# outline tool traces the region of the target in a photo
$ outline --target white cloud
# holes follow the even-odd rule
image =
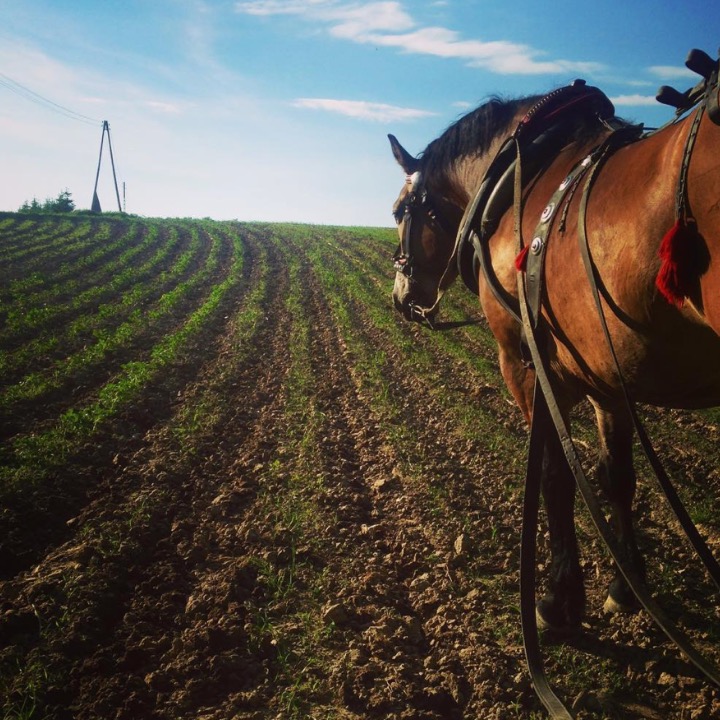
[[[471,66],[482,67],[500,74],[536,74],[573,73],[592,74],[604,69],[601,63],[563,60],[538,60],[543,53],[528,46],[507,41],[487,41],[462,39],[459,32],[443,27],[420,27],[404,9],[400,2],[383,2],[347,3],[330,0],[254,0],[250,2],[239,2],[234,6],[238,13],[267,16],[283,14],[301,15],[310,20],[327,23],[330,35],[355,42],[395,48],[404,52],[459,59]]]
[[[617,106],[654,106],[658,104],[655,96],[649,96],[638,94],[628,94],[624,95],[620,95],[609,98],[613,104]]]
[[[405,108],[388,104],[359,101],[319,98],[300,98],[293,102],[294,107],[318,110],[322,110],[359,119],[380,122],[389,122],[406,121],[436,115],[433,112],[411,108]]]
[[[174,115],[181,114],[183,111],[178,103],[153,100],[146,100],[145,105],[152,110],[165,114],[170,114]]]
[[[619,82],[621,82],[628,86],[633,87],[649,87],[654,85],[656,81],[638,80],[630,80],[624,79]]]
[[[248,2],[238,2],[235,6],[237,12],[253,15],[262,16],[267,16],[281,14],[311,14],[313,11],[327,7],[335,4],[333,0],[255,0]]]
[[[675,79],[680,79],[695,78],[698,76],[686,67],[659,65],[657,66],[652,66],[648,68],[649,72],[657,77],[670,80]]]
[[[326,19],[337,23],[332,26],[330,32],[334,36],[362,42],[368,33],[380,31],[391,31],[406,30],[412,28],[415,24],[411,17],[405,13],[397,2],[374,2],[369,4],[338,8],[326,14]]]
[[[236,12],[259,16],[286,15],[303,15],[309,20],[321,21],[330,24],[330,33],[334,36],[352,40],[364,38],[371,31],[396,31],[409,29],[415,25],[414,21],[402,8],[399,2],[374,2],[355,4],[345,4],[332,0],[254,0],[250,2],[239,2],[235,4]]]
[[[597,63],[581,62],[572,62],[563,60],[549,61],[538,61],[533,58],[541,53],[527,46],[506,41],[497,41],[485,42],[477,40],[462,40],[457,32],[442,27],[427,27],[410,32],[390,35],[371,34],[356,40],[386,46],[395,47],[405,52],[432,55],[447,58],[455,58],[464,60],[471,66],[483,67],[500,74],[539,74],[563,72],[590,73],[600,71],[603,66]]]

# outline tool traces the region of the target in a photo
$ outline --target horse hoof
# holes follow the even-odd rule
[[[538,606],[536,606],[535,614],[537,627],[540,632],[552,631],[558,629],[550,624],[548,620],[543,616]]]
[[[616,577],[610,584],[608,588],[608,594],[602,610],[607,614],[615,614],[619,613],[626,614],[631,614],[639,611],[640,605],[634,593],[626,584]]]
[[[580,623],[570,623],[564,615],[559,615],[548,600],[541,600],[536,604],[535,613],[538,630],[542,632],[563,633],[572,632]]]
[[[631,604],[620,602],[613,598],[609,593],[603,607],[603,612],[607,614],[616,614],[620,613],[627,614],[632,614],[636,612],[638,608],[636,603]]]

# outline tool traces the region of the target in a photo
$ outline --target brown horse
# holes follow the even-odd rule
[[[612,506],[612,522],[624,560],[642,577],[644,565],[634,537],[631,509],[636,484],[632,454],[633,429],[621,393],[621,376],[635,400],[667,408],[700,408],[720,405],[720,130],[717,114],[717,65],[703,83],[702,115],[693,112],[657,132],[639,136],[605,154],[586,199],[580,190],[563,195],[554,211],[557,218],[544,240],[544,285],[539,325],[550,377],[564,418],[579,401],[587,397],[595,408],[600,438],[598,476]],[[415,159],[390,135],[392,151],[407,178],[393,209],[401,240],[395,263],[394,305],[406,319],[433,322],[443,290],[458,276],[455,239],[464,222],[471,222],[482,237],[478,221],[466,213],[500,149],[543,101],[541,95],[510,101],[494,99],[459,119]],[[511,206],[499,216],[495,233],[485,233],[487,273],[475,272],[481,306],[498,343],[501,374],[527,421],[531,422],[535,373],[524,352],[522,326],[508,309],[518,305],[517,258],[520,247]],[[555,627],[578,624],[584,611],[585,598],[574,525],[575,484],[556,438],[548,438],[543,453],[543,495],[547,511],[552,559],[547,594],[537,604],[538,618]],[[607,103],[602,121],[594,107],[563,110],[562,140],[539,166],[534,166],[522,179],[522,237],[531,238],[557,188],[581,161],[618,131],[630,127],[615,118],[608,122]],[[578,243],[578,227],[583,225],[601,294],[604,313],[623,376],[619,375],[605,338]],[[671,243],[673,233],[689,250],[665,271],[683,276],[672,291],[658,291],[661,243]],[[606,610],[633,609],[635,599],[619,572],[610,584]],[[681,232],[668,233],[679,218]]]

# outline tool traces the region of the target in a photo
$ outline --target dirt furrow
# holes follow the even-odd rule
[[[0,537],[5,580],[0,582],[0,708],[8,718],[158,720],[470,720],[538,719],[544,715],[525,672],[518,611],[518,555],[526,431],[519,413],[495,382],[494,350],[483,328],[449,325],[437,334],[403,322],[391,309],[391,278],[378,274],[379,239],[373,234],[367,251],[360,231],[225,224],[217,232],[242,232],[245,260],[237,291],[208,322],[188,352],[92,441],[42,486],[38,506],[3,508],[14,524],[14,545]],[[580,515],[583,564],[589,587],[589,616],[577,634],[542,640],[550,676],[582,720],[594,718],[708,720],[720,713],[720,697],[677,655],[644,615],[609,618],[599,612],[610,571],[585,515]],[[691,474],[693,507],[704,513],[714,538],[713,504],[703,504],[701,487],[718,485],[711,452],[717,430],[711,417],[694,422],[677,415],[673,429],[651,414],[661,431],[660,448],[675,453],[671,469]],[[650,516],[643,543],[659,546],[651,577],[664,597],[679,586],[670,573],[689,560],[653,493],[642,487],[639,504]],[[717,643],[711,599],[696,569],[679,567],[695,603],[672,607],[707,647]],[[587,412],[577,422],[589,461],[593,444]],[[449,313],[462,318],[468,303],[450,298]],[[541,533],[541,577],[547,538]],[[363,253],[374,253],[367,271]]]
[[[250,353],[244,366],[226,374],[225,381],[240,402],[227,404],[214,432],[225,434],[221,441],[214,433],[194,448],[179,447],[171,426],[162,426],[148,433],[142,447],[73,522],[74,538],[49,556],[30,574],[3,585],[5,636],[30,646],[30,656],[51,669],[42,701],[50,710],[49,717],[149,717],[161,712],[177,674],[173,664],[184,665],[191,647],[208,635],[207,617],[190,609],[203,592],[203,575],[221,561],[215,525],[221,516],[242,504],[254,494],[253,471],[262,457],[273,418],[282,416],[275,403],[286,366],[280,334],[289,319],[282,312],[282,282],[278,283],[266,305],[267,319],[254,341],[274,350],[266,356]],[[203,376],[183,391],[186,403],[203,393]],[[232,336],[228,334],[218,362],[233,362]],[[165,717],[177,717],[183,703],[175,699]],[[187,692],[183,674],[175,693]],[[224,535],[232,531],[232,522],[222,523]],[[17,692],[20,699],[22,682],[33,678],[19,678]],[[282,268],[275,267],[275,280],[282,279]],[[212,365],[203,373],[206,377],[214,372]],[[37,620],[30,619],[28,606]]]

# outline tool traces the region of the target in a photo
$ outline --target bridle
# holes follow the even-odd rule
[[[414,223],[422,220],[437,232],[453,240],[457,232],[438,209],[436,203],[431,199],[430,194],[424,184],[422,175],[419,171],[405,177],[406,183],[411,187],[409,191],[393,213],[397,223],[403,222],[403,230],[399,246],[392,258],[395,270],[407,277],[413,277],[415,255],[413,251],[412,235]]]
[[[419,171],[405,177],[410,189],[402,201],[394,211],[396,222],[404,224],[399,245],[392,258],[395,271],[409,278],[413,277],[415,270],[415,260],[416,256],[413,239],[413,230],[416,223],[423,222],[438,235],[444,235],[452,245],[456,231],[438,210],[423,182],[422,175]],[[411,316],[424,320],[434,329],[432,317],[444,290],[443,283],[445,276],[442,276],[437,298],[432,307],[423,307],[414,303],[409,304]]]
[[[422,222],[434,232],[435,236],[445,236],[451,245],[456,232],[440,214],[435,205],[430,199],[427,189],[423,186],[420,173],[415,173],[406,180],[412,187],[394,213],[397,222],[403,222],[403,229],[399,246],[393,257],[394,269],[411,281],[415,271],[415,255],[413,247],[413,230],[416,222]],[[411,301],[408,304],[411,319],[426,322],[431,329],[435,330],[434,316],[447,285],[445,281],[448,273],[447,268],[439,282],[434,302],[428,308]],[[448,268],[455,263],[451,259]]]

